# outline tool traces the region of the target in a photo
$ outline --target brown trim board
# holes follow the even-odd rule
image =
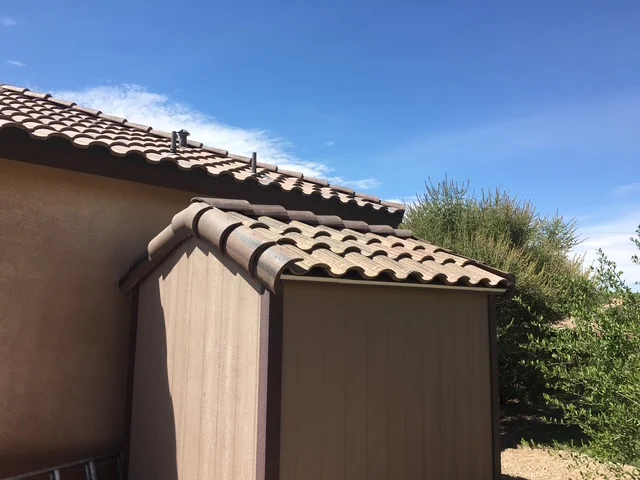
[[[264,187],[254,180],[239,182],[229,175],[212,176],[199,167],[181,171],[174,162],[166,161],[155,164],[149,164],[141,154],[129,154],[123,157],[113,156],[106,147],[96,145],[83,149],[77,148],[66,139],[57,137],[41,140],[32,139],[26,132],[17,128],[0,129],[0,158],[101,176],[188,192],[195,196],[199,196],[247,200],[253,204],[280,205],[289,210],[309,210],[318,215],[337,215],[346,220],[360,220],[373,225],[389,225],[396,229],[401,222],[404,214],[402,209],[390,214],[385,208],[361,207],[354,203],[343,203],[337,198],[326,199],[318,195],[306,195],[297,190],[285,191],[275,184]]]
[[[123,466],[122,479],[129,479],[129,459],[131,434],[133,395],[135,363],[135,356],[137,341],[138,307],[139,305],[139,287],[137,284],[132,292],[131,307],[131,312],[129,342],[129,353],[127,371],[126,400],[125,407],[124,430],[123,459]]]
[[[275,295],[265,288],[262,295],[260,321],[260,347],[258,417],[258,429],[257,436],[258,440],[257,461],[257,480],[279,480],[280,456],[281,389],[282,374],[283,306],[283,289],[280,285]]]
[[[489,338],[490,356],[491,404],[492,426],[493,476],[494,480],[500,480],[501,476],[501,457],[500,434],[500,412],[499,389],[498,349],[497,340],[497,316],[496,305],[497,297],[494,295],[487,295],[488,305]]]

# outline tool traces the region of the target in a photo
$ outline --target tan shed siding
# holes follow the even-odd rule
[[[132,480],[157,479],[255,479],[257,447],[257,416],[261,287],[229,260],[201,241],[193,239],[181,245],[152,273],[140,284],[137,342],[132,419],[130,475]]]
[[[117,287],[118,279],[154,235],[168,224],[175,212],[183,208],[192,194],[67,171],[0,159],[0,478],[97,454],[119,451],[123,441],[131,299],[121,295]]]
[[[380,287],[367,287],[286,282],[284,301],[281,455],[281,479],[369,480],[378,479],[493,479],[489,340],[487,298],[484,294]]]

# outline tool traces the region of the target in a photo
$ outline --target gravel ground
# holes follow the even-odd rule
[[[533,449],[526,447],[504,449],[501,456],[502,462],[502,480],[579,480],[581,477],[578,472],[570,468],[572,464],[570,460],[559,458],[557,455],[551,454],[549,450],[541,449]]]
[[[581,478],[569,469],[570,462],[552,455],[547,450],[519,447],[504,450],[502,453],[502,466],[503,480],[569,480]]]

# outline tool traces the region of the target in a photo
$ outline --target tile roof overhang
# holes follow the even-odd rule
[[[146,252],[133,263],[120,282],[121,292],[127,293],[161,262],[178,244],[193,236],[204,240],[229,257],[252,276],[258,277],[269,290],[276,292],[281,275],[333,278],[374,282],[386,282],[396,285],[409,284],[503,291],[513,287],[516,279],[511,275],[415,238],[409,230],[395,229],[386,225],[370,225],[364,222],[344,220],[339,217],[316,215],[311,212],[288,210],[280,206],[266,205],[253,205],[246,201],[202,198],[194,198],[192,204],[173,218],[172,223],[150,242]]]
[[[236,190],[228,193],[236,198],[249,198],[260,203],[272,203],[269,192],[279,191],[280,195],[272,197],[276,203],[292,207],[302,202],[305,208],[311,208],[317,212],[335,211],[344,217],[374,219],[379,223],[396,226],[401,222],[404,211],[404,205],[384,201],[372,196],[356,193],[352,189],[331,185],[325,180],[309,177],[297,172],[281,169],[274,165],[258,162],[256,172],[252,171],[249,158],[233,154],[221,149],[205,146],[200,142],[189,140],[187,146],[178,148],[175,154],[171,152],[171,133],[155,130],[151,127],[131,122],[126,119],[105,114],[99,111],[78,106],[74,103],[54,98],[50,94],[36,93],[23,88],[0,84],[0,135],[18,129],[26,133],[30,139],[43,140],[62,139],[77,149],[104,149],[112,156],[129,160],[135,157],[142,158],[147,164],[161,166],[168,164],[176,166],[175,178],[189,174],[200,173],[208,178],[212,188],[193,189],[185,186],[189,191],[207,194],[220,191],[218,179],[222,182],[231,178]],[[12,141],[5,138],[0,143],[0,157],[10,150]],[[262,195],[247,195],[243,188],[262,187]],[[125,161],[116,166],[112,164],[110,168],[125,168]],[[138,178],[133,181],[150,182]],[[203,185],[196,182],[191,185]]]

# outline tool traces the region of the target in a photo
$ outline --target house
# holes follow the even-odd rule
[[[487,477],[499,473],[497,414],[494,299],[514,283],[508,275],[412,238],[409,232],[398,230],[404,207],[189,140],[184,132],[177,136],[38,93],[5,85],[0,89],[0,275],[0,392],[0,478],[88,457],[129,452],[131,478],[149,478],[149,472],[164,466],[180,478],[199,478],[195,471],[220,473],[220,464],[227,465],[224,478],[297,478],[291,462],[304,461],[313,472],[320,468],[369,468],[367,478],[384,478],[391,461],[428,451],[443,458],[435,468],[449,468],[451,449],[468,422],[474,426],[461,436],[474,453],[456,471],[459,478],[479,467]],[[334,441],[345,428],[334,415],[348,381],[359,388],[349,408],[380,413],[354,419],[354,443]],[[361,348],[369,363],[350,370],[340,367],[339,356],[355,351]],[[208,342],[212,323],[236,333],[220,344]],[[419,437],[422,450],[410,450],[401,433]],[[340,445],[356,447],[351,465],[338,450]],[[230,369],[214,378],[202,369],[213,364]],[[420,415],[422,428],[414,431],[407,421],[411,411]],[[439,417],[441,435],[433,435],[426,419]],[[395,391],[403,392],[404,406],[381,403],[380,398],[396,401]],[[322,457],[312,451],[316,435],[325,449]],[[425,394],[433,385],[439,407],[423,404],[436,398]],[[424,469],[424,460],[406,461],[405,467]],[[216,405],[204,399],[215,391],[219,396]],[[197,436],[211,451],[193,446]],[[419,371],[432,376],[423,382],[415,379]],[[359,433],[364,426],[370,434],[364,441]],[[291,360],[305,354],[306,364]],[[227,423],[212,426],[214,416]],[[436,350],[444,357],[431,363]]]

